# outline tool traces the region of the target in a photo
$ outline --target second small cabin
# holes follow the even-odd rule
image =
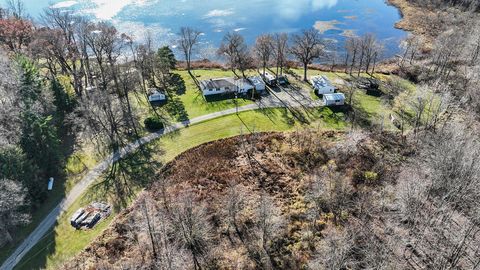
[[[150,93],[148,97],[150,103],[151,102],[162,102],[166,101],[167,98],[165,92],[159,89],[155,88],[150,88],[148,92]]]
[[[325,106],[341,106],[345,104],[345,95],[342,93],[334,93],[330,94],[323,94],[323,101]]]

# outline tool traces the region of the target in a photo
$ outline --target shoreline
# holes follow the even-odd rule
[[[434,29],[429,22],[437,20],[439,16],[443,16],[442,11],[433,11],[429,9],[413,5],[406,0],[386,0],[386,3],[396,8],[400,12],[401,19],[394,24],[395,28],[405,31],[410,34],[423,38],[424,42],[423,50],[426,52],[432,50],[434,42],[439,34],[444,31],[440,29]]]

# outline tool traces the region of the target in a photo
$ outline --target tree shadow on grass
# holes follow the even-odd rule
[[[242,122],[243,126],[246,128],[249,133],[253,133],[254,132],[254,128],[252,128],[254,127],[250,128],[241,117],[238,113],[237,115],[238,119]]]
[[[113,164],[105,171],[97,182],[90,188],[87,191],[82,198],[82,202],[86,204],[96,201],[107,201],[111,204],[113,209],[118,212],[126,207],[135,197],[138,192],[147,187],[155,180],[158,173],[163,165],[160,161],[159,157],[165,153],[157,144],[151,143],[140,147],[133,152],[123,157]]]
[[[183,103],[179,97],[175,95],[170,95],[167,103],[164,107],[166,111],[175,121],[180,122],[187,121],[189,120],[189,116]]]
[[[286,108],[280,108],[281,114],[282,117],[286,124],[291,127],[295,125],[295,117],[291,114],[289,114],[289,110]]]
[[[259,107],[261,108],[257,111],[267,117],[272,123],[275,123],[275,119],[277,115],[275,113],[273,108],[265,107]]]
[[[45,269],[47,266],[47,261],[50,256],[56,253],[56,234],[53,228],[47,232],[40,240],[22,259],[15,267],[14,269],[19,270],[36,270]],[[58,225],[57,221],[54,226]]]
[[[235,99],[235,94],[233,93],[225,93],[221,94],[207,95],[206,94],[205,99],[208,102],[216,102],[230,100],[234,101]],[[246,95],[239,95],[238,94],[237,99],[241,99],[245,100]]]
[[[174,74],[176,73],[170,75],[170,78],[168,82],[170,87],[175,89],[175,93],[178,95],[182,95],[186,93],[186,87],[184,79],[178,74]]]
[[[349,105],[333,107],[330,108],[334,109],[336,109],[331,111],[338,112],[342,112],[346,115],[350,122],[353,122],[354,125],[358,125],[362,128],[367,128],[372,127],[373,124],[372,119],[372,115],[370,114],[364,109],[360,106],[353,104],[353,106]]]

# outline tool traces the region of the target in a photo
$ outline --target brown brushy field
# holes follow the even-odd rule
[[[262,133],[235,137],[205,144],[185,152],[169,163],[157,174],[155,183],[142,193],[134,204],[120,214],[108,229],[72,261],[65,265],[65,269],[193,269],[197,266],[208,269],[298,269],[308,267],[321,250],[326,230],[345,226],[362,215],[366,201],[365,196],[374,197],[378,188],[393,183],[397,172],[397,166],[409,152],[395,135],[383,134],[348,133],[329,131],[314,131],[310,130],[290,133]]]

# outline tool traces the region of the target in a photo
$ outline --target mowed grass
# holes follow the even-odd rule
[[[162,115],[172,115],[172,121],[180,121],[171,114],[180,114],[179,110],[190,119],[203,115],[236,107],[235,101],[240,107],[254,102],[239,95],[236,101],[233,98],[219,95],[208,100],[206,100],[202,93],[198,88],[194,80],[187,71],[181,70],[174,70],[173,74],[179,75],[182,80],[184,85],[179,85],[169,90],[169,95],[167,104],[159,106],[157,109]],[[232,77],[235,75],[230,71],[226,71],[219,69],[214,69],[204,70],[201,69],[192,71],[193,74],[198,81],[206,80],[214,78]],[[140,96],[136,103],[138,107],[143,113],[151,111],[150,106],[145,96]]]
[[[310,125],[303,125],[285,108],[251,111],[225,116],[190,126],[156,140],[154,143],[163,154],[160,159],[164,162],[171,161],[179,154],[189,149],[207,142],[253,132],[282,131],[291,131],[305,127],[319,127],[327,129],[344,129],[347,125],[343,120],[343,113],[335,113],[328,108],[320,108],[309,111]],[[69,218],[77,209],[86,205],[95,200],[105,201],[109,198],[96,192],[91,188],[86,192],[58,219],[56,227],[45,236],[24,258],[15,269],[53,269],[57,268],[77,254],[83,249],[109,225],[118,212],[114,211],[108,219],[102,221],[92,230],[75,230],[69,223]]]
[[[205,99],[192,78],[187,71],[175,71],[176,74],[179,74],[184,81],[186,89],[185,93],[177,95],[185,107],[189,117],[192,118],[210,113],[219,111],[235,107],[234,99],[218,99],[214,101],[208,101]],[[225,71],[217,69],[212,70],[196,70],[192,71],[197,80],[201,81],[213,78],[232,77],[234,74],[230,71]],[[239,106],[247,105],[252,103],[252,101],[247,99],[239,98],[237,100]]]

